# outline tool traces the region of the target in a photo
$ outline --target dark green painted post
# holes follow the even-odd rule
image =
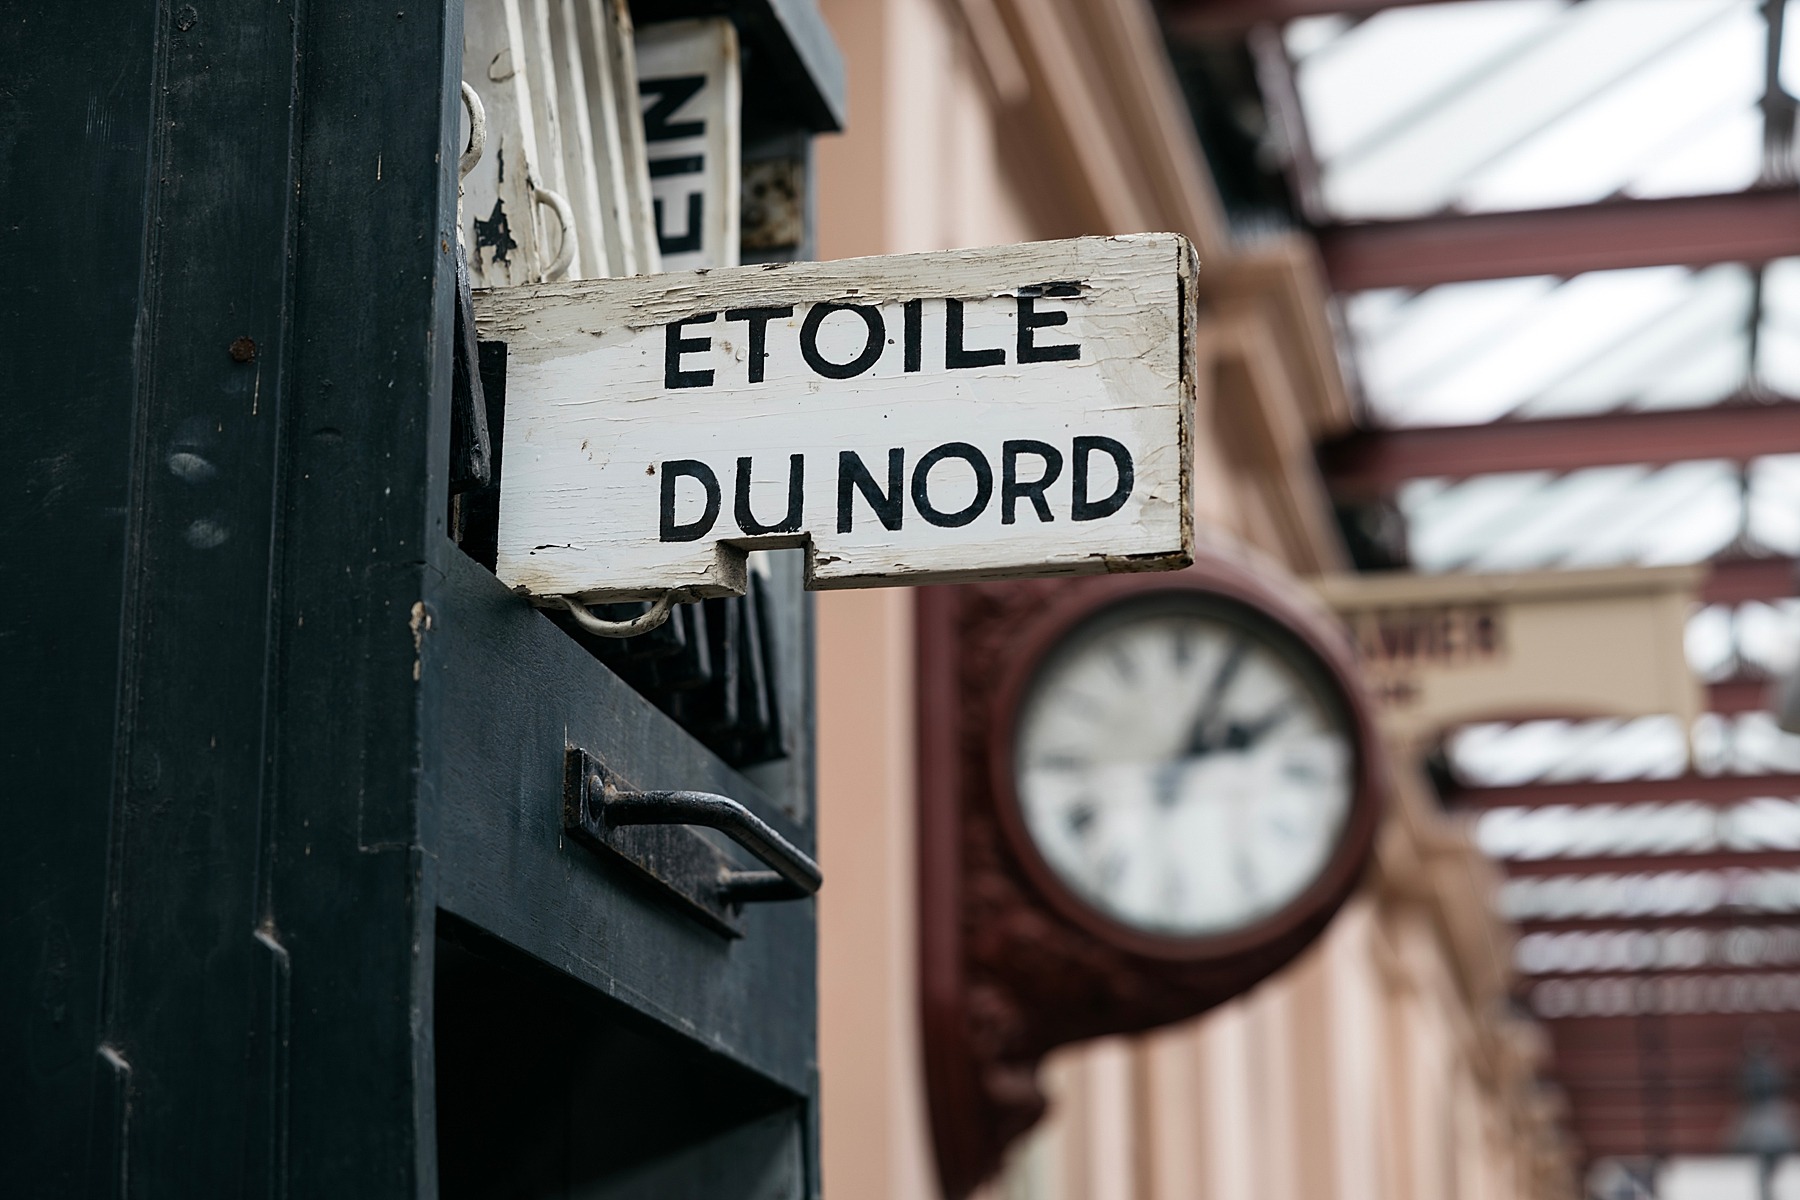
[[[810,847],[808,771],[763,772],[767,795],[713,756],[458,550],[445,534],[460,6],[350,0],[15,5],[0,24],[0,390],[9,424],[0,521],[0,1195],[25,1197],[130,1196],[740,1195],[758,1200],[817,1190],[807,1130],[814,1088],[812,904],[764,905],[735,942],[689,921],[561,835],[560,778],[566,744],[592,749],[643,786],[723,790]],[[793,2],[745,7],[806,16]]]

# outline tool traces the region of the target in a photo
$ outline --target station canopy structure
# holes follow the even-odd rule
[[[1319,452],[1359,567],[1481,572],[1705,562],[1713,565],[1687,635],[1690,662],[1706,683],[1710,709],[1692,729],[1676,718],[1499,722],[1451,730],[1443,746],[1443,803],[1471,813],[1477,840],[1507,871],[1498,904],[1518,925],[1519,1002],[1551,1031],[1550,1075],[1569,1097],[1570,1131],[1589,1161],[1726,1153],[1748,1053],[1775,1053],[1790,1079],[1800,1077],[1800,740],[1777,729],[1769,685],[1800,662],[1800,244],[1794,141],[1800,82],[1800,0],[1480,0],[1400,5],[1351,0],[1160,0],[1163,24],[1233,225],[1243,238],[1284,226],[1311,230],[1329,277],[1362,427]]]

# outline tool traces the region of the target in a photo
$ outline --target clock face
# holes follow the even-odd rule
[[[1324,872],[1344,833],[1356,791],[1357,771],[1350,718],[1329,677],[1290,634],[1249,610],[1205,593],[1170,593],[1121,604],[1096,614],[1047,654],[1021,701],[1013,759],[1015,792],[1026,832],[1050,869],[1083,903],[1136,930],[1172,938],[1202,938],[1244,929],[1286,907]]]

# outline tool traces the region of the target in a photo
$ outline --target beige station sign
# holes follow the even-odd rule
[[[1390,734],[1421,741],[1455,725],[1482,720],[1675,714],[1691,722],[1703,709],[1703,693],[1685,658],[1685,627],[1705,575],[1699,566],[1503,574],[1385,575],[1326,577],[1312,583],[1346,624]]]

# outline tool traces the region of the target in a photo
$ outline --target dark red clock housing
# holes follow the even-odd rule
[[[1290,578],[1270,567],[1208,553],[1182,572],[1061,580],[1014,581],[921,590],[918,603],[920,978],[926,1080],[941,1183],[950,1200],[959,1200],[996,1171],[1006,1146],[1040,1118],[1046,1104],[1036,1082],[1038,1062],[1056,1046],[1109,1034],[1135,1032],[1187,1018],[1241,994],[1293,959],[1316,938],[1357,884],[1371,855],[1387,774],[1374,719],[1346,635]],[[1028,832],[1015,794],[1013,742],[1021,704],[1040,665],[1067,638],[1113,610],[1161,596],[1201,596],[1269,641],[1337,702],[1353,743],[1355,793],[1335,850],[1311,884],[1289,903],[1247,927],[1211,936],[1167,937],[1115,921],[1069,889],[1043,859]]]

